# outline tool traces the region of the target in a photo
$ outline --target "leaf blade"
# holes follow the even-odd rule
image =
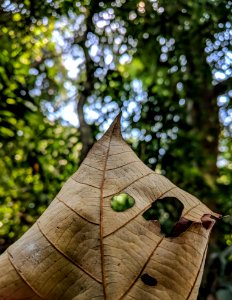
[[[211,221],[210,216],[218,217],[195,197],[180,189],[163,176],[155,173],[142,163],[122,138],[120,130],[120,116],[118,116],[105,134],[93,147],[78,170],[66,183],[46,211],[24,236],[8,249],[11,261],[20,277],[43,299],[144,299],[196,299],[202,273],[209,234],[211,229]],[[155,221],[148,221],[143,218],[143,212],[149,208],[155,201],[167,197],[174,197],[180,200],[184,207],[181,218],[193,222],[191,226],[177,237],[167,238],[161,234],[159,223]],[[135,205],[123,212],[115,212],[111,207],[111,198],[120,193],[125,193],[135,199]],[[0,259],[0,266],[6,262],[4,255]],[[149,278],[154,284],[146,284],[145,278]],[[38,279],[38,274],[44,274],[43,278]],[[28,289],[24,286],[20,287],[28,293]],[[9,289],[5,294],[10,293]]]

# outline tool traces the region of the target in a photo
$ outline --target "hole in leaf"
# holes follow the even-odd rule
[[[156,286],[157,284],[157,280],[153,277],[149,275],[146,273],[141,276],[141,280],[142,280],[144,284],[151,286]]]
[[[111,202],[111,207],[113,210],[118,212],[122,212],[134,206],[135,202],[134,198],[129,195],[125,193],[121,193],[121,194],[116,195],[112,197]]]
[[[161,228],[161,232],[167,237],[175,237],[186,230],[191,224],[191,222],[184,218],[180,219],[182,211],[184,207],[182,203],[178,199],[174,197],[166,197],[158,200],[153,202],[150,208],[144,212],[143,217],[147,220],[158,220]]]

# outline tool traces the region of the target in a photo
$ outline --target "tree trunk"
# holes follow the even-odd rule
[[[82,47],[83,52],[85,60],[84,65],[85,63],[85,77],[84,81],[81,86],[81,89],[79,89],[77,100],[77,112],[79,120],[80,128],[79,126],[80,134],[80,138],[82,143],[82,147],[80,155],[80,164],[86,156],[90,148],[92,147],[94,140],[92,132],[90,125],[86,121],[84,111],[84,106],[88,98],[91,94],[94,88],[94,73],[95,69],[94,64],[89,54],[89,51],[86,45],[88,31],[89,33],[93,27],[92,19],[94,12],[94,4],[93,7],[86,12],[86,20],[85,18],[86,28],[85,32],[80,38],[77,33],[78,37],[76,41],[77,44]]]

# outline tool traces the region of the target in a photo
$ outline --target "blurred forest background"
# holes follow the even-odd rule
[[[0,183],[0,248],[1,252],[23,234],[46,208],[66,180],[78,167],[94,140],[98,138],[121,109],[123,113],[123,135],[142,160],[152,169],[163,174],[180,187],[195,195],[215,211],[228,216],[218,221],[212,234],[207,262],[199,299],[232,299],[232,203],[232,47],[232,1],[222,0],[181,0],[177,1],[155,0],[76,1],[72,0],[0,0],[0,7]]]

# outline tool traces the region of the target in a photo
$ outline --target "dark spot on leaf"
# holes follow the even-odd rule
[[[156,286],[157,284],[157,280],[153,277],[149,275],[146,273],[141,276],[141,280],[142,280],[144,284],[151,286]]]
[[[151,207],[147,210],[144,212],[143,217],[147,220],[158,220],[160,224],[161,228],[161,232],[167,237],[175,237],[186,230],[191,224],[191,222],[187,224],[181,219],[180,218],[184,207],[183,205],[177,198],[173,197],[164,197],[166,198],[159,199],[152,203]]]
[[[111,202],[111,207],[114,211],[121,212],[122,212],[134,206],[135,202],[134,198],[133,198],[129,195],[125,193],[121,193],[121,194],[116,195],[112,197]]]

